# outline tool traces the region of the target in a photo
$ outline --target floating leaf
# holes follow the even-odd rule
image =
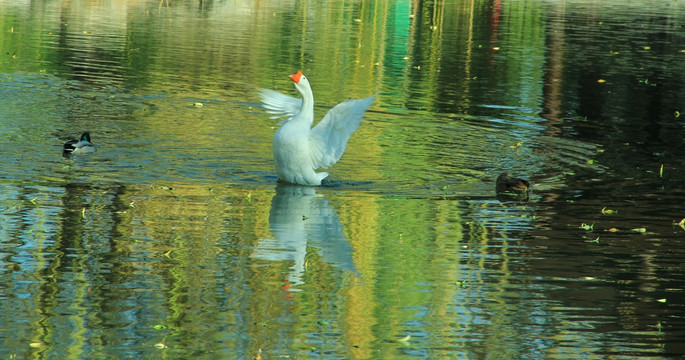
[[[169,347],[162,343],[156,343],[154,346],[155,348],[160,349],[165,349]]]
[[[647,231],[646,228],[642,227],[644,228],[634,228],[630,230],[634,232],[645,233]]]
[[[679,226],[685,230],[685,218],[683,218],[678,224]]]
[[[611,228],[606,231],[613,232],[617,232],[620,230],[614,227]]]
[[[605,206],[601,211],[601,213],[606,215],[609,214],[614,214],[619,212],[617,210],[607,209]]]
[[[411,338],[411,335],[408,335],[398,340],[398,342],[404,343],[408,343]]]
[[[665,298],[661,298],[663,299],[657,299],[658,302],[665,303],[667,302],[667,299]]]
[[[593,227],[594,227],[594,223],[593,223],[589,225],[585,223],[581,223],[580,228],[584,229],[585,230],[594,230]]]
[[[663,164],[661,164],[660,167],[659,174],[660,178],[663,177]]]
[[[157,330],[164,330],[168,328],[164,325],[160,324],[156,325],[153,328]]]
[[[37,348],[43,346],[43,343],[39,342],[33,342],[28,345],[33,348]]]
[[[267,327],[268,325],[269,320],[266,320],[266,321],[259,323],[253,323],[256,325],[263,327]]]
[[[601,84],[602,83],[606,83],[606,80],[604,79],[598,79],[597,82]]]

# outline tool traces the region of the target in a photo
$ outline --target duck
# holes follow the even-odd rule
[[[63,147],[63,155],[66,156],[73,154],[84,153],[88,153],[95,152],[96,148],[91,142],[90,132],[84,132],[81,136],[79,140],[72,139],[66,142]]]
[[[330,175],[326,172],[316,172],[317,169],[326,168],[336,163],[344,153],[351,135],[358,129],[364,116],[374,99],[373,95],[363,99],[352,99],[342,102],[331,109],[316,126],[312,127],[314,119],[314,98],[311,86],[307,78],[301,71],[288,76],[302,99],[296,98],[268,89],[261,89],[259,93],[263,107],[267,113],[272,114],[272,119],[286,118],[279,123],[280,127],[273,136],[273,155],[276,171],[280,181],[297,185],[320,186],[323,179]]]
[[[509,176],[511,175],[505,172],[499,175],[496,181],[496,192],[527,192],[530,186],[529,182],[523,179]]]

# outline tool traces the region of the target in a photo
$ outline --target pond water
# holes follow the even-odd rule
[[[306,359],[597,359],[668,358],[685,355],[685,136],[685,1],[527,1],[521,0],[455,1],[39,1],[5,0],[0,3],[0,349],[4,359]],[[313,85],[319,117],[339,101],[377,94],[376,100],[323,187],[304,187],[277,183],[270,142],[278,125],[259,107],[257,89],[266,87],[296,96],[288,75],[302,69]],[[532,181],[528,196],[497,196],[494,181],[504,171]],[[61,157],[62,144],[88,130],[99,151],[83,156]]]

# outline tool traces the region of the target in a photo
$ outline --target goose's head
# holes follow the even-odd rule
[[[295,87],[298,91],[299,92],[304,95],[304,94],[311,93],[311,87],[306,76],[303,75],[301,71],[299,71],[296,73],[288,76],[293,82],[295,86]]]

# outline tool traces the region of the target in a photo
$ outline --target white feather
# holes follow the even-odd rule
[[[374,99],[374,95],[364,99],[358,100],[349,100],[339,104],[332,108],[318,124],[311,130],[310,139],[310,154],[314,168],[326,168],[337,162],[341,157],[345,151],[350,137],[357,129],[360,125],[365,112],[370,106]]]
[[[315,169],[328,167],[338,161],[346,149],[350,137],[358,128],[363,118],[365,112],[373,102],[374,96],[358,100],[348,100],[333,107],[315,127],[311,128],[313,121],[313,108],[314,100],[310,85],[306,77],[300,74],[299,81],[293,80],[296,88],[304,99],[299,99],[282,94],[272,90],[262,89],[259,92],[264,109],[275,118],[287,118],[280,123],[281,127],[274,133],[273,146],[273,152],[276,169],[280,179],[287,182],[303,185],[320,185],[322,180],[329,175],[325,172],[316,173]]]
[[[269,89],[260,89],[259,94],[262,102],[262,106],[265,108],[267,113],[273,114],[272,119],[277,119],[285,117],[289,118],[283,121],[287,121],[299,112],[302,104],[302,99],[295,98]]]

